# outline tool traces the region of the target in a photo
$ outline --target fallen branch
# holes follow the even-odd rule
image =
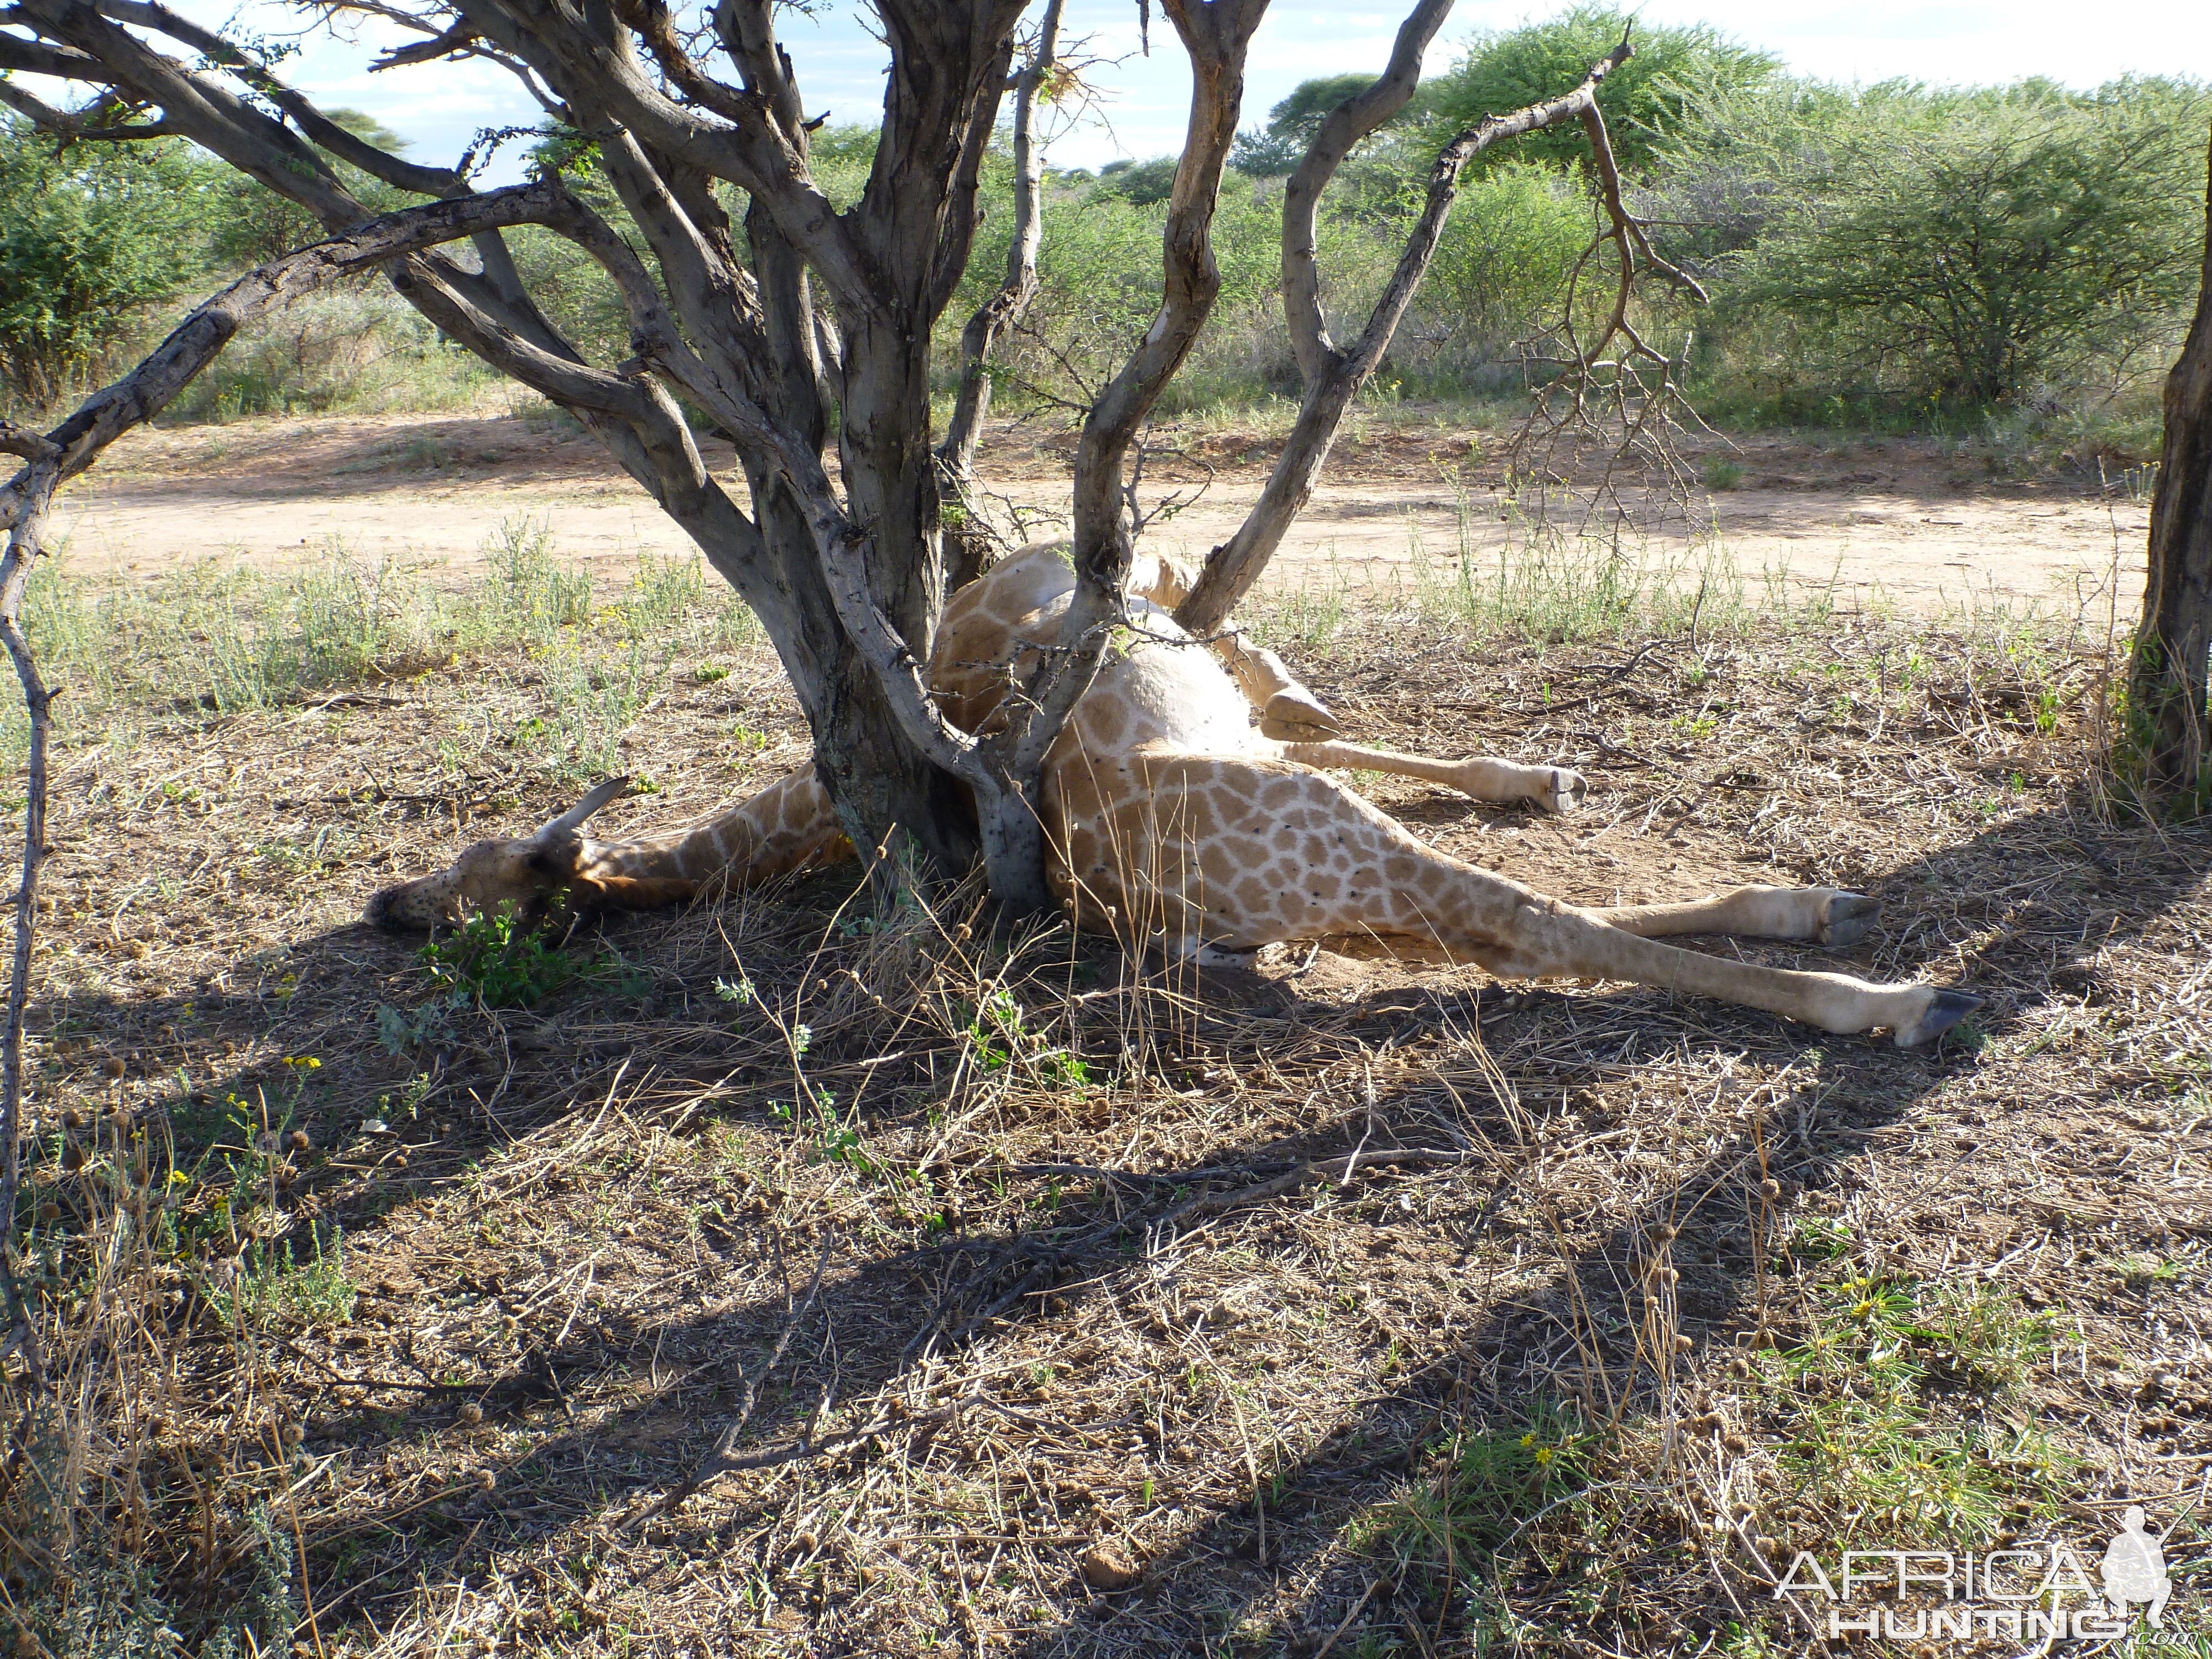
[[[765,1465],[761,1459],[734,1459],[730,1452],[757,1408],[760,1385],[782,1359],[793,1336],[813,1307],[833,1246],[826,1243],[816,1263],[803,1302],[791,1312],[775,1346],[765,1363],[744,1380],[738,1412],[718,1436],[714,1449],[693,1474],[668,1493],[643,1518],[650,1518],[672,1510],[720,1474]],[[802,1436],[801,1448],[820,1443]]]

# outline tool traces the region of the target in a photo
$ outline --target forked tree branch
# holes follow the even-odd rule
[[[1343,349],[1329,338],[1320,298],[1316,222],[1320,195],[1353,145],[1403,106],[1425,47],[1442,23],[1449,5],[1425,0],[1401,27],[1389,72],[1376,85],[1339,106],[1322,124],[1285,195],[1283,239],[1285,307],[1305,385],[1300,411],[1258,500],[1229,541],[1214,549],[1176,618],[1186,629],[1203,636],[1218,631],[1259,577],[1306,501],[1347,408],[1377,368],[1436,252],[1468,161],[1498,143],[1571,120],[1579,120],[1601,146],[1605,130],[1595,97],[1607,77],[1634,53],[1626,36],[1571,92],[1504,115],[1490,117],[1444,145],[1431,168],[1425,206],[1359,337]],[[1613,173],[1614,185],[1604,198],[1607,213],[1627,222]],[[1648,249],[1639,227],[1617,232]]]
[[[1650,247],[1646,226],[1626,207],[1616,158],[1602,120],[1594,107],[1582,113],[1603,220],[1571,269],[1561,310],[1560,332],[1570,352],[1565,360],[1527,355],[1548,377],[1533,389],[1529,410],[1511,446],[1512,476],[1538,491],[1535,518],[1548,519],[1553,489],[1562,478],[1552,466],[1552,452],[1565,447],[1571,466],[1583,441],[1593,438],[1609,452],[1583,521],[1609,501],[1618,521],[1628,520],[1633,511],[1620,495],[1623,465],[1636,457],[1661,477],[1668,496],[1686,500],[1693,484],[1671,441],[1674,410],[1680,404],[1674,360],[1645,339],[1628,314],[1641,271],[1649,270],[1702,304],[1708,297],[1702,285]],[[1576,319],[1583,278],[1609,246],[1613,251],[1612,295],[1597,333],[1585,344]]]

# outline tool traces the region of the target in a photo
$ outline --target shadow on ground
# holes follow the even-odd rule
[[[1288,982],[1221,979],[1191,1004],[1190,1027],[1210,1052],[1258,1054],[1270,1034],[1324,1016],[1373,1049],[1420,1054],[1437,1042],[1498,1057],[1498,1082],[1485,1092],[1401,1067],[1364,1112],[1325,1138],[1296,1133],[1212,1149],[1217,1179],[1097,1184],[1029,1231],[957,1228],[928,1248],[838,1262],[736,1448],[754,1455],[800,1443],[830,1385],[841,1401],[863,1401],[932,1353],[1042,1322],[1106,1332],[1123,1291],[1205,1243],[1206,1216],[1164,1228],[1178,1205],[1266,1180],[1300,1159],[1439,1146],[1469,1155],[1460,1172],[1375,1175],[1382,1189],[1418,1188],[1474,1273],[1510,1244],[1505,1208],[1540,1207],[1547,1119],[1581,1091],[1669,1054],[1739,1056],[1761,1077],[1786,1070],[1787,1089],[1712,1115],[1699,1160],[1650,1203],[1603,1217],[1547,1275],[1487,1298],[1468,1328],[1415,1333],[1397,1375],[1292,1462],[1189,1510],[1133,1589],[1105,1595],[1082,1585],[1071,1540],[1054,1620],[1004,1632],[1018,1656],[1214,1651],[1231,1633],[1307,1652],[1360,1604],[1366,1631],[1449,1632],[1459,1615],[1423,1583],[1398,1583],[1340,1547],[1345,1523],[1393,1490],[1423,1444],[1443,1431],[1518,1421],[1534,1392],[1589,1396],[1620,1383],[1656,1228],[1675,1229],[1680,1328],[1702,1350],[1748,1340],[1762,1316],[1751,1225],[1764,1176],[1813,1210],[1863,1182],[1865,1152],[2047,1002],[2100,1000],[2098,957],[2202,894],[2212,853],[2208,833],[2100,829],[2086,811],[2027,813],[1887,876],[1893,940],[1957,963],[1960,981],[1990,1000],[1964,1042],[1908,1054],[1880,1036],[1832,1037],[1753,1012],[1629,989],[1578,994],[1414,981],[1322,1006]],[[407,1530],[404,1572],[381,1564],[374,1583],[353,1578],[349,1540],[306,1539],[325,1632],[482,1578],[489,1560],[597,1522],[565,1504],[516,1504],[506,1494],[563,1476],[588,1482],[611,1527],[721,1561],[728,1578],[773,1590],[787,1635],[812,1651],[865,1650],[869,1638],[836,1620],[840,1581],[808,1570],[776,1529],[788,1492],[762,1476],[728,1478],[665,1521],[645,1517],[737,1409],[738,1382],[784,1335],[811,1258],[793,1239],[779,1292],[687,1322],[640,1310],[566,1324],[556,1340],[527,1342],[501,1375],[453,1382],[388,1363],[383,1376],[441,1409],[465,1397],[499,1423],[531,1425],[530,1472],[502,1471],[498,1492],[395,1496],[388,1512],[353,1517],[348,1538]],[[454,1064],[442,1115],[464,1127],[418,1152],[417,1199],[470,1177],[482,1152],[507,1136],[604,1111],[624,1054],[586,1047],[567,1080]],[[135,1027],[184,1024],[202,1048],[266,1030],[267,1000],[211,996],[126,1011]],[[290,971],[352,975],[404,964],[402,948],[349,930],[295,946]],[[310,1419],[309,1452],[404,1437],[390,1413],[337,1407]],[[787,1078],[716,1076],[706,1066],[687,1082],[720,1091],[703,1116],[756,1115]],[[898,1430],[902,1457],[963,1455],[990,1419],[982,1409],[930,1431]],[[700,1272],[759,1255],[741,1218],[708,1225]],[[561,1421],[596,1379],[630,1377],[624,1402],[572,1429]],[[1049,1404],[1007,1407],[1073,1444],[1142,1425],[1055,1423]],[[1100,1528],[1032,1492],[1029,1522],[1073,1539]],[[2004,894],[2026,872],[2059,879],[2065,902],[2020,909]],[[636,1020],[687,1018],[705,983],[677,993],[667,979]],[[881,1438],[817,1453],[853,1474],[884,1454]],[[1899,1250],[1928,1252],[1934,1212],[1898,1219]],[[1868,946],[1882,973],[1911,973],[1893,945]],[[1984,1173],[1961,1151],[1950,1202]],[[618,950],[666,924],[643,921],[612,936]],[[1813,952],[1746,946],[1763,960],[1803,962]],[[365,1246],[383,1222],[367,1214],[347,1224]],[[501,1290],[462,1274],[459,1282],[500,1304]],[[102,1011],[77,1003],[71,1018],[96,1025]],[[373,1368],[321,1363],[356,1382]]]

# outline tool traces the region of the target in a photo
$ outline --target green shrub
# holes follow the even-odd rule
[[[219,187],[209,192],[211,214],[206,234],[212,260],[222,269],[235,270],[258,265],[322,239],[326,233],[319,220],[305,207],[277,194],[249,176],[226,169]],[[330,165],[349,190],[373,212],[390,211],[414,199],[356,167],[332,160]],[[395,153],[404,150],[407,142],[371,117],[358,111],[342,109],[328,112],[333,122],[374,146]],[[360,279],[364,285],[382,280],[372,275]]]
[[[579,977],[579,968],[534,928],[520,922],[511,906],[503,903],[495,913],[474,915],[443,939],[434,938],[420,948],[417,957],[434,983],[489,1008],[528,1007]]]
[[[178,398],[165,418],[222,422],[246,417],[343,412],[424,411],[471,405],[496,377],[469,353],[442,340],[429,322],[390,290],[350,284],[297,302],[248,326]]]
[[[2203,187],[2204,89],[2193,83],[2129,81],[2081,95],[2045,82],[1959,93],[1893,82],[1857,92],[1781,85],[1700,97],[1668,159],[1676,179],[1735,179],[1747,238],[1717,259],[1721,324],[1738,332],[1764,331],[1775,378],[1810,380],[1832,396],[1863,399],[1880,393],[1930,411],[2034,399],[2055,410],[2067,391],[2091,381],[2112,386],[2154,362],[2196,284]]]
[[[57,155],[52,143],[15,116],[0,113],[0,385],[12,404],[43,410],[98,373],[118,350],[147,333],[147,310],[200,276],[198,218],[213,186],[204,167],[183,142],[159,139],[120,145],[79,144]]]
[[[1680,113],[1686,85],[1726,88],[1759,85],[1778,68],[1778,58],[1737,42],[1708,26],[1650,26],[1612,5],[1584,3],[1544,21],[1475,35],[1454,68],[1423,86],[1422,96],[1437,145],[1490,115],[1501,115],[1569,91],[1633,28],[1634,55],[1604,82],[1598,96],[1616,156],[1625,172],[1641,174],[1654,162],[1656,142]],[[1577,164],[1589,151],[1579,125],[1571,125],[1530,135],[1478,164],[1533,161],[1563,168]]]
[[[1467,183],[1438,245],[1419,306],[1437,320],[1429,333],[1448,343],[1447,357],[1463,376],[1477,370],[1469,359],[1493,360],[1560,313],[1574,261],[1592,232],[1589,200],[1577,181],[1546,166],[1510,162]]]

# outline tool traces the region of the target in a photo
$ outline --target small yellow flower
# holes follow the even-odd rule
[[[1535,1443],[1533,1434],[1524,1434],[1521,1438],[1520,1444],[1524,1449],[1532,1448]]]
[[[1534,1461],[1540,1466],[1547,1466],[1554,1458],[1554,1449],[1547,1446],[1537,1449],[1534,1453]]]

